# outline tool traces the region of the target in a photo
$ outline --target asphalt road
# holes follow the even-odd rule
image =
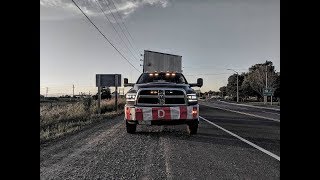
[[[260,117],[265,117],[266,119],[273,120],[279,122],[280,122],[280,109],[265,108],[257,107],[252,107],[240,105],[236,105],[233,103],[222,102],[217,100],[213,100],[211,101],[200,101],[200,103],[204,105],[208,105],[212,107],[216,107],[218,108],[230,110],[234,111],[238,111],[244,113],[248,115],[254,115],[257,117],[262,116]]]
[[[168,126],[138,126],[136,134],[127,134],[122,116],[103,122],[93,127],[48,145],[40,148],[40,179],[280,179],[280,161],[271,155],[280,156],[280,122],[255,117],[213,108],[208,106],[214,106],[214,103],[207,103],[206,106],[200,105],[200,116],[211,122],[211,124],[201,118],[197,135],[188,135],[186,125]],[[237,137],[217,127],[221,127],[238,136]],[[242,139],[247,140],[255,146],[249,144]]]

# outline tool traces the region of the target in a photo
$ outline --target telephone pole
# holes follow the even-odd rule
[[[73,96],[71,97],[74,97],[74,88],[75,88],[73,83]]]
[[[46,87],[46,98],[48,94],[48,87]]]
[[[266,65],[266,70],[265,68],[266,77],[266,81],[265,90],[267,90],[267,63]],[[265,101],[264,102],[265,105],[267,102],[267,96],[264,96]]]
[[[231,70],[235,72],[237,75],[237,102],[239,102],[239,91],[238,78],[238,72],[232,69],[228,69],[226,70]]]

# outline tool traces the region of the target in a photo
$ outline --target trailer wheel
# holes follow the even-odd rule
[[[129,124],[127,121],[126,123],[126,127],[127,133],[134,134],[136,131],[136,126],[138,125],[134,124]]]
[[[189,123],[188,126],[189,133],[190,135],[195,134],[197,134],[198,127],[198,123],[196,122],[192,122],[194,123]]]

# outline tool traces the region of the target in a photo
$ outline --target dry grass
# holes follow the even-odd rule
[[[114,103],[114,99],[108,100],[103,100],[101,103],[101,115],[97,114],[98,110],[97,106],[97,102],[92,100],[87,99],[83,101],[74,103],[66,104],[58,104],[53,106],[49,105],[40,105],[40,143],[50,140],[55,139],[64,135],[76,132],[84,128],[85,126],[106,118],[111,118],[119,115],[123,113],[123,108],[125,103],[125,99],[119,98],[118,101],[118,111],[115,111]]]

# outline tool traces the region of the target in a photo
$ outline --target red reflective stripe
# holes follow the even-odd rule
[[[158,120],[158,109],[161,109],[159,108],[152,108],[152,120]]]
[[[143,114],[142,109],[138,108],[136,108],[136,112],[135,110],[136,114],[135,118],[136,116],[136,120],[143,120]]]
[[[165,107],[163,108],[152,108],[152,116],[153,120],[170,120],[171,118],[170,107]]]
[[[171,120],[171,114],[170,107],[166,107],[162,109],[165,111],[165,119],[167,120]]]
[[[187,107],[185,106],[180,106],[180,119],[187,119]]]
[[[126,119],[129,120],[130,120],[130,108],[128,107],[126,107]]]

